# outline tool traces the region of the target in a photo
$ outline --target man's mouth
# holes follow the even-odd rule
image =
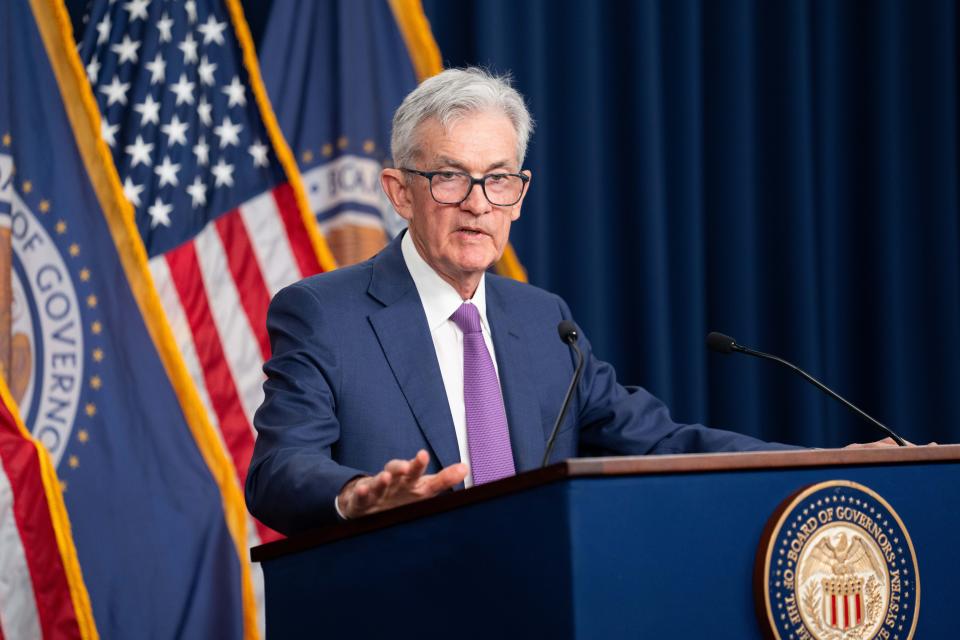
[[[466,234],[470,236],[474,236],[489,235],[480,229],[467,227],[461,227],[456,231]]]

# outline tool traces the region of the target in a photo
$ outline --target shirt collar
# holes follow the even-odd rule
[[[402,254],[407,268],[414,282],[423,306],[431,332],[444,324],[463,302],[458,292],[448,283],[442,279],[422,257],[413,242],[411,234],[407,231],[401,241]],[[477,307],[483,328],[489,332],[486,316],[485,283],[485,274],[483,274],[471,302]]]

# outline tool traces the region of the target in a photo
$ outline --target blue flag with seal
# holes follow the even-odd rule
[[[61,0],[33,0],[0,4],[0,241],[0,305],[0,362],[28,428],[49,451],[56,466],[97,628],[103,637],[256,637],[258,633],[246,554],[244,507],[230,462],[207,417],[173,339],[147,268],[147,257],[107,147],[101,139],[101,119],[74,45],[69,20]]]
[[[373,255],[406,225],[383,194],[379,181],[380,170],[391,163],[390,140],[392,114],[418,82],[443,70],[440,54],[419,0],[290,0],[274,2],[259,49],[264,82],[281,128],[297,158],[310,204],[338,265],[354,264]],[[510,245],[496,266],[497,273],[525,281],[527,277]]]

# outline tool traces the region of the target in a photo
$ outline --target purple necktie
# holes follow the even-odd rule
[[[464,333],[463,352],[464,394],[468,447],[474,484],[478,485],[514,475],[515,471],[505,411],[498,378],[490,355],[483,338],[479,313],[474,304],[464,303],[450,317]]]

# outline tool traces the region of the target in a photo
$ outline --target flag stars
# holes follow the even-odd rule
[[[86,444],[89,440],[89,435],[88,431],[84,429],[79,429],[77,436],[78,441],[82,444]]]
[[[99,72],[102,66],[95,54],[91,60],[85,68],[87,73],[88,78],[91,84],[95,84],[98,80]]]
[[[97,295],[89,294],[86,299],[87,306],[91,308],[96,308],[98,302]]]
[[[126,94],[130,87],[130,83],[124,83],[120,81],[119,77],[115,76],[109,85],[101,86],[100,91],[107,96],[107,105],[108,107],[116,103],[123,105],[127,105],[127,96]]]
[[[157,53],[153,60],[144,65],[146,69],[150,72],[150,84],[152,85],[165,82],[165,75],[166,63],[161,54]]]
[[[197,108],[197,112],[203,125],[208,127],[212,125],[212,105],[208,103],[205,96],[201,96]]]
[[[102,323],[99,321],[95,321],[91,323],[91,332],[96,335],[99,335],[102,331]]]
[[[41,213],[45,213],[49,212],[51,206],[49,200],[42,199],[39,204],[39,209]]]
[[[193,91],[195,83],[188,81],[185,73],[181,73],[179,80],[169,86],[170,90],[176,95],[176,105],[178,106],[183,103],[189,104],[193,105],[194,101]]]
[[[22,189],[25,194],[28,194],[32,192],[33,188],[32,182],[28,180],[27,180],[22,183]]]
[[[194,145],[192,149],[197,159],[197,164],[201,166],[206,166],[209,162],[209,146],[205,141],[205,136],[200,136],[196,145]]]
[[[62,235],[67,231],[67,222],[61,219],[57,222],[55,226],[55,230],[57,234]]]
[[[110,147],[114,147],[116,144],[116,134],[119,129],[119,124],[113,125],[105,118],[101,116],[101,137]]]
[[[175,113],[168,124],[161,126],[161,130],[168,138],[167,145],[171,147],[177,144],[187,145],[186,132],[189,126],[187,122],[181,122]]]
[[[367,154],[372,154],[376,147],[375,143],[371,140],[365,140],[362,147]]]
[[[68,252],[71,257],[77,257],[80,253],[80,249],[79,244],[73,243],[68,247]]]
[[[185,4],[185,10],[188,16],[188,19],[191,24],[197,23],[197,11],[196,4],[195,0],[188,0]]]
[[[140,195],[146,186],[136,184],[133,182],[129,175],[124,179],[123,191],[125,196],[134,206],[139,207],[141,206],[141,202]]]
[[[93,417],[97,412],[95,404],[91,402],[85,405],[85,412],[88,417]]]
[[[96,25],[96,30],[98,34],[97,45],[101,45],[109,40],[109,36],[111,29],[111,24],[110,15],[106,14],[102,20]]]
[[[325,143],[321,148],[321,152],[324,157],[330,157],[333,153],[333,145],[329,143]]]
[[[135,64],[138,62],[138,50],[141,44],[140,41],[133,41],[128,35],[124,35],[123,40],[117,44],[111,45],[111,50],[118,55],[118,64],[122,64],[126,62],[131,62]]]
[[[79,273],[80,280],[84,282],[89,281],[90,277],[90,272],[89,268],[82,268]]]
[[[67,491],[68,485],[66,481],[62,480],[59,481],[59,482],[61,493],[66,493]]]
[[[131,0],[123,5],[124,9],[129,13],[129,23],[139,19],[147,20],[148,18],[147,10],[150,0]]]
[[[94,361],[99,363],[103,361],[104,357],[104,351],[100,348],[95,348],[92,352],[92,356]]]
[[[254,144],[249,147],[248,150],[253,159],[254,167],[264,167],[268,166],[268,147],[259,140],[257,140]]]
[[[154,147],[154,143],[146,143],[140,134],[135,139],[134,143],[125,147],[125,152],[131,156],[131,169],[141,163],[147,166],[151,166],[152,162],[150,154]]]
[[[160,225],[167,227],[171,226],[170,215],[174,206],[163,202],[158,196],[153,204],[148,209],[148,213],[151,219],[150,225],[151,229],[155,228]]]
[[[165,11],[156,25],[159,33],[159,42],[170,42],[172,39],[172,32],[171,30],[174,23]]]
[[[11,146],[12,142],[12,138],[10,134],[11,133],[7,133],[3,134],[2,139],[3,146],[7,147]]]
[[[194,39],[192,33],[188,33],[182,42],[177,46],[183,53],[183,60],[184,64],[194,63],[198,62],[198,44]]]
[[[75,469],[79,467],[79,458],[75,455],[71,455],[68,459],[68,464],[70,468]]]
[[[195,178],[194,182],[186,187],[186,191],[191,198],[192,206],[195,208],[206,204],[206,186],[198,174]]]
[[[245,90],[238,76],[234,76],[230,84],[223,88],[222,91],[228,98],[228,107],[238,106],[242,107],[246,105]]]
[[[304,150],[301,155],[302,160],[304,163],[308,163],[312,161],[314,157],[313,151],[309,150]]]
[[[219,146],[222,149],[231,145],[239,145],[239,134],[242,129],[242,125],[233,123],[228,116],[225,116],[221,125],[214,128],[214,134],[220,139]]]
[[[202,85],[212,86],[216,83],[214,73],[218,65],[209,61],[205,54],[201,59],[198,69],[198,74]]]
[[[176,187],[179,183],[177,175],[181,165],[178,163],[172,163],[169,156],[165,156],[162,162],[155,167],[155,172],[159,179],[159,188],[169,184],[170,185]],[[170,226],[168,222],[165,226]]]
[[[94,390],[99,390],[102,386],[102,381],[100,377],[96,375],[91,376],[89,383],[90,387]]]
[[[147,94],[142,102],[133,106],[134,111],[140,114],[141,119],[140,124],[142,128],[148,124],[159,124],[160,103],[154,99],[152,95]]]
[[[347,148],[349,143],[349,139],[345,136],[340,136],[337,141],[337,145],[338,149],[343,150]]]
[[[233,187],[233,173],[234,169],[233,165],[228,164],[221,158],[216,165],[212,166],[211,170],[215,178],[215,186],[218,187],[222,186]]]
[[[219,45],[224,44],[224,38],[223,33],[226,28],[226,22],[217,22],[213,15],[209,15],[206,22],[197,27],[197,31],[203,35],[203,44],[206,45],[213,42]]]

